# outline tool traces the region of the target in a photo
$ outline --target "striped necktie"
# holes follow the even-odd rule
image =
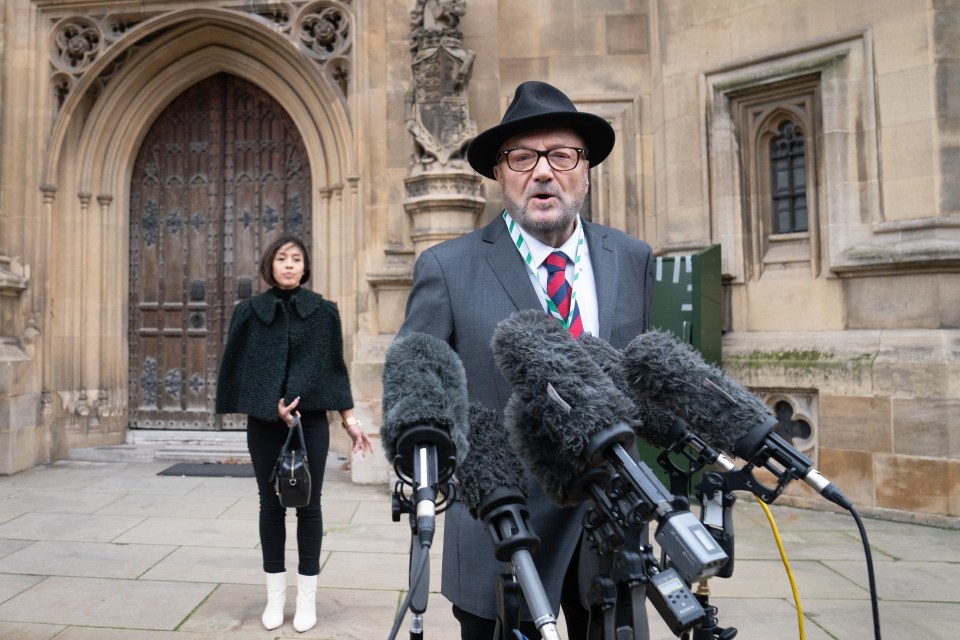
[[[572,296],[572,288],[566,277],[565,269],[569,259],[563,252],[555,251],[548,256],[544,262],[547,272],[547,294],[556,307],[561,320],[570,319],[569,328],[570,333],[575,339],[579,337],[583,330],[582,324],[577,303],[573,302],[573,313],[569,314]]]

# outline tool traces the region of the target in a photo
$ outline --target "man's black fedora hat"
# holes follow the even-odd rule
[[[500,148],[505,141],[517,134],[542,128],[567,127],[574,130],[583,138],[588,150],[588,160],[591,167],[603,161],[611,151],[615,141],[615,132],[606,120],[593,114],[578,111],[569,98],[556,87],[541,81],[527,81],[518,86],[514,97],[499,124],[479,134],[470,144],[467,151],[468,162],[479,174],[495,180],[493,171]]]

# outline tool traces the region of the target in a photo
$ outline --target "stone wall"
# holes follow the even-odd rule
[[[956,523],[959,460],[960,411],[955,380],[960,372],[960,336],[954,331],[888,330],[851,330],[840,333],[798,332],[728,335],[724,341],[724,366],[730,374],[762,395],[813,391],[818,407],[815,429],[818,445],[816,452],[818,468],[852,499],[862,512],[901,518],[906,517],[929,523]],[[804,486],[792,488],[788,495],[804,504],[817,507],[818,497]]]
[[[464,48],[475,54],[468,87],[469,109],[479,131],[496,124],[520,81],[539,78],[563,88],[580,107],[606,116],[617,131],[618,146],[591,177],[590,216],[649,241],[659,255],[680,255],[720,243],[724,284],[724,362],[730,374],[771,398],[792,402],[814,430],[804,449],[861,505],[880,514],[955,522],[960,514],[957,344],[960,327],[960,239],[957,136],[959,11],[941,0],[734,0],[720,4],[691,0],[539,0],[468,0],[461,22]],[[382,358],[401,323],[416,253],[439,236],[418,227],[404,203],[416,145],[406,125],[412,87],[410,0],[328,0],[349,18],[351,50],[325,60],[319,34],[297,32],[299,11],[320,5],[243,5],[221,0],[188,3],[44,2],[12,0],[4,6],[0,142],[0,253],[9,274],[0,302],[0,474],[61,456],[72,446],[120,441],[124,435],[128,383],[126,342],[127,198],[129,163],[156,110],[206,73],[234,72],[263,87],[287,109],[303,133],[315,184],[317,287],[341,306],[359,417],[375,432],[379,426]],[[770,253],[745,131],[754,97],[790,90],[810,86],[811,231],[780,252]],[[95,64],[98,79],[66,78],[51,58],[51,36],[59,20],[77,17],[117,27],[102,43],[108,59]],[[500,208],[496,186],[486,181],[481,194],[486,203],[474,225],[485,224]],[[132,44],[123,37],[146,20],[151,35]],[[426,226],[465,228],[441,213]],[[346,451],[346,439],[335,430],[334,447]],[[790,499],[809,499],[801,487],[790,489]]]

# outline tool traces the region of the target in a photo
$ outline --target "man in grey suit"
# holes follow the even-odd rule
[[[520,309],[541,309],[557,318],[575,337],[585,330],[621,349],[648,327],[653,282],[652,253],[649,245],[618,230],[587,222],[578,215],[588,192],[589,168],[605,160],[615,142],[613,128],[600,116],[578,111],[566,95],[547,83],[531,81],[520,85],[500,124],[478,135],[468,148],[467,159],[477,172],[498,182],[506,209],[482,229],[425,250],[416,262],[412,289],[400,335],[421,331],[447,341],[459,355],[466,371],[469,397],[502,414],[512,389],[495,364],[490,342],[498,323]],[[463,640],[491,640],[498,611],[495,593],[497,575],[509,570],[495,559],[488,533],[459,501],[446,512],[441,592],[452,602]],[[579,595],[577,569],[584,507],[562,508],[553,505],[535,480],[530,477],[528,504],[532,527],[542,540],[534,560],[555,614],[562,606],[570,640],[587,639],[588,615]],[[520,629],[531,638],[538,637],[535,626],[528,621]]]

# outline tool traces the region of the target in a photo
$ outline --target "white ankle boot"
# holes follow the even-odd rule
[[[286,572],[279,573],[265,573],[267,592],[267,603],[262,616],[262,624],[268,631],[279,627],[283,624],[287,588],[286,579]]]
[[[296,631],[301,632],[307,631],[315,626],[317,621],[316,612],[316,595],[318,575],[308,576],[298,574],[297,584],[298,592],[296,603],[296,612],[293,622],[293,626]]]

